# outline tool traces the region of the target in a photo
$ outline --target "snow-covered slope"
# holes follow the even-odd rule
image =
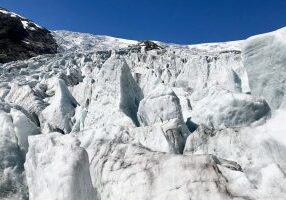
[[[145,41],[141,42],[109,37],[63,31],[56,31],[52,33],[59,46],[57,54],[37,56],[29,59],[0,64],[0,199],[63,200],[77,199],[82,200],[174,200],[230,199],[235,200],[263,199],[284,200],[286,195],[286,142],[285,138],[286,102],[285,96],[286,68],[286,58],[285,49],[286,33],[284,28],[274,32],[252,37],[246,40],[231,42],[193,45],[179,45]]]
[[[137,44],[137,42],[132,40],[123,39],[106,36],[95,36],[91,34],[66,31],[55,31],[53,34],[59,45],[59,49],[58,50],[63,52],[70,51],[100,51],[113,50],[123,48],[125,48],[131,45]]]

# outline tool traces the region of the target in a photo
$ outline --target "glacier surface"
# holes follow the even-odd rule
[[[58,53],[53,55],[42,55],[25,60],[9,62],[1,65],[0,74],[0,199],[31,200],[169,200],[177,199],[182,200],[224,199],[228,200],[285,199],[286,193],[286,141],[285,137],[286,103],[285,93],[286,83],[286,28],[234,42],[189,45],[178,45],[159,42],[141,42],[116,38],[64,31],[56,31],[52,33],[59,47]]]

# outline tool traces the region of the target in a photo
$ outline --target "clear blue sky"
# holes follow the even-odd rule
[[[186,44],[234,40],[243,39],[249,36],[274,30],[286,26],[286,0],[0,0],[0,6],[18,13],[31,19],[41,25],[53,30],[67,30],[120,37],[124,38],[141,40],[144,39],[150,39],[176,43]]]

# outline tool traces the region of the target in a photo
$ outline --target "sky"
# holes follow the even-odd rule
[[[66,30],[89,33],[100,35],[106,35],[129,39],[140,40],[154,40],[182,44],[191,44],[211,42],[219,42],[244,39],[250,36],[275,30],[280,28],[286,26],[286,0],[0,0],[0,6],[24,16],[45,27],[51,30]]]

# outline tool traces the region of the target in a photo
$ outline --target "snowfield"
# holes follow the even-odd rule
[[[8,62],[0,66],[0,199],[25,200],[207,200],[284,200],[286,196],[286,52],[286,28],[253,37],[241,41],[195,45],[178,45],[159,42],[141,42],[109,37],[63,31],[56,31],[52,33],[59,46],[59,52],[55,54],[36,56],[27,60]],[[23,26],[27,28],[29,23],[23,22]]]

